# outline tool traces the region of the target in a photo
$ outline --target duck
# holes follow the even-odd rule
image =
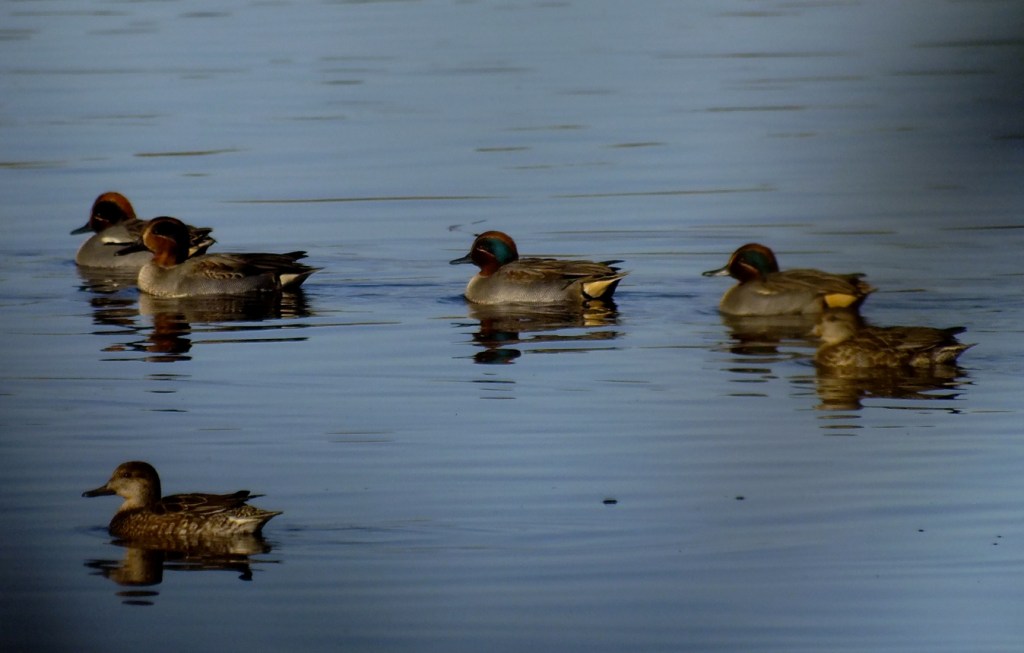
[[[957,335],[967,330],[962,326],[939,328],[920,326],[899,326],[879,327],[863,325],[859,317],[844,311],[830,311],[822,314],[812,332],[822,340],[815,356],[815,364],[828,368],[868,368],[885,369],[908,368],[931,368],[944,365],[954,365],[961,354],[974,345],[961,343],[956,339]]]
[[[118,251],[118,255],[125,255],[145,248],[153,253],[152,260],[144,265],[138,272],[137,284],[140,290],[156,297],[175,298],[273,292],[298,289],[309,276],[320,269],[296,262],[307,255],[303,250],[281,254],[261,253],[221,253],[189,255],[189,236],[187,226],[175,217],[162,216],[150,220],[143,231],[140,241]]]
[[[508,234],[500,231],[487,231],[476,236],[469,252],[465,256],[450,261],[451,265],[472,263],[481,269],[467,284],[464,296],[470,302],[476,304],[566,304],[583,305],[593,301],[610,302],[619,283],[628,273],[614,266],[618,261],[563,260],[552,258],[520,258],[516,244]]]
[[[139,241],[147,222],[138,218],[130,201],[120,192],[106,192],[99,195],[93,203],[89,219],[86,224],[69,232],[73,234],[94,233],[79,248],[75,257],[76,264],[81,267],[92,268],[111,268],[126,271],[136,271],[152,259],[152,253],[143,250],[126,256],[117,256],[118,247],[132,244]],[[210,235],[212,228],[187,225],[189,236],[189,256],[203,253],[216,242]]]
[[[161,497],[161,485],[159,476],[154,466],[142,461],[127,461],[118,466],[106,484],[83,493],[83,497],[118,495],[125,499],[108,526],[109,535],[126,540],[153,538],[208,538],[259,535],[267,522],[282,512],[263,510],[247,504],[248,500],[263,496],[243,490],[230,494],[209,494],[199,493],[179,494]]]
[[[808,315],[819,314],[830,308],[858,309],[865,298],[876,289],[864,281],[862,273],[846,274],[834,274],[814,269],[793,269],[780,271],[775,255],[770,248],[758,243],[748,243],[737,249],[722,268],[703,272],[703,276],[731,276],[740,282],[727,290],[720,300],[719,309],[724,314],[736,316]]]

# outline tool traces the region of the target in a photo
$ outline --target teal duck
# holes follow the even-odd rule
[[[152,260],[139,270],[137,283],[140,290],[157,297],[179,298],[218,295],[235,295],[259,292],[273,292],[296,289],[312,274],[320,269],[296,262],[306,256],[305,252],[299,251],[282,254],[256,253],[218,253],[189,256],[187,227],[179,219],[164,216],[150,220],[143,231],[141,241],[120,250],[119,254],[123,255],[146,248],[153,253]]]
[[[822,341],[815,355],[815,362],[820,366],[833,368],[926,368],[943,365],[954,365],[958,357],[974,344],[963,344],[956,339],[956,335],[965,331],[964,327],[937,328],[917,326],[894,326],[886,327],[862,326],[858,317],[845,311],[831,311],[823,314],[815,327],[814,332]]]
[[[84,497],[119,495],[125,499],[107,528],[111,535],[124,539],[192,537],[225,537],[259,534],[268,520],[282,513],[264,510],[245,504],[248,500],[261,496],[245,490],[223,495],[197,493],[172,495],[161,498],[160,480],[155,468],[146,462],[132,461],[120,464],[105,485],[83,493]]]
[[[127,255],[116,255],[120,249],[140,241],[147,222],[137,218],[133,206],[125,196],[116,192],[106,192],[97,197],[92,206],[88,223],[74,230],[70,234],[93,233],[77,250],[75,260],[77,265],[88,268],[110,268],[127,271],[137,270],[153,259],[152,252],[140,251]],[[212,228],[188,226],[188,256],[204,253],[215,241],[210,235]]]
[[[474,263],[480,270],[468,283],[464,295],[469,302],[480,304],[552,304],[556,303],[581,305],[591,301],[609,301],[621,279],[629,273],[612,266],[620,261],[597,262],[582,260],[563,260],[551,258],[520,258],[514,241],[505,233],[498,231],[488,231],[476,237],[468,254],[449,263],[454,264]]]
[[[767,246],[750,242],[736,250],[724,267],[704,272],[702,276],[731,276],[740,282],[724,293],[719,304],[720,311],[725,314],[739,316],[758,316],[816,314],[830,308],[843,308],[855,310],[874,289],[862,279],[863,274],[834,274],[812,269],[793,269],[780,271],[775,255]]]

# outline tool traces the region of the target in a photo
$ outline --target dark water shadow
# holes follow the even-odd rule
[[[618,325],[618,313],[614,303],[592,302],[585,307],[508,305],[495,306],[483,305],[468,305],[468,315],[476,323],[460,322],[453,323],[456,328],[472,328],[472,344],[482,349],[471,357],[477,364],[506,364],[514,362],[527,350],[532,353],[582,352],[598,348],[606,348],[606,343],[619,337],[620,331],[608,328]]]
[[[195,334],[223,334],[204,339],[204,342],[229,343],[233,342],[298,341],[306,340],[305,336],[267,336],[268,332],[278,332],[298,326],[281,321],[309,317],[313,314],[302,291],[291,293],[269,293],[240,296],[224,296],[176,299],[155,298],[144,294],[139,296],[139,313],[152,321],[152,329],[143,340],[125,344],[129,350],[146,353],[146,362],[171,362],[190,359]]]
[[[93,331],[93,335],[108,335],[126,330],[133,332],[137,331],[139,327],[138,322],[139,313],[135,297],[110,294],[102,294],[91,297],[89,301],[93,314],[93,323],[100,329]]]
[[[230,538],[157,538],[150,540],[131,541],[115,540],[112,544],[123,548],[123,556],[119,559],[99,558],[86,560],[84,564],[95,575],[104,577],[123,587],[152,587],[162,583],[164,571],[227,571],[236,573],[239,580],[248,581],[253,579],[253,564],[275,564],[276,560],[252,559],[254,555],[270,553],[272,546],[263,538],[249,535]],[[153,590],[121,590],[116,593],[127,605],[152,605],[160,592]]]
[[[107,295],[116,293],[136,287],[138,270],[125,270],[98,268],[92,268],[77,266],[77,272],[83,283],[78,287],[81,291]]]
[[[145,316],[154,316],[170,313],[181,315],[187,322],[210,324],[248,321],[255,322],[277,319],[292,319],[309,317],[314,314],[304,293],[300,290],[296,292],[274,293],[258,293],[234,296],[219,296],[167,299],[139,294],[139,314]]]
[[[157,298],[144,294],[126,296],[115,294],[98,294],[90,298],[94,322],[104,328],[93,331],[94,335],[128,337],[103,348],[106,353],[141,353],[142,357],[116,357],[109,360],[143,360],[149,362],[170,362],[190,360],[196,334],[222,334],[205,338],[201,342],[210,343],[303,341],[305,336],[282,336],[282,332],[306,326],[292,321],[315,315],[304,293],[298,292],[172,299]]]
[[[816,315],[753,316],[743,317],[722,314],[722,321],[729,331],[732,341],[724,346],[731,352],[740,356],[753,355],[761,356],[779,353],[779,345],[800,340],[816,347],[812,334],[816,321]]]
[[[970,384],[966,371],[957,366],[941,365],[932,368],[890,369],[869,369],[817,368],[815,378],[816,392],[820,402],[815,409],[828,411],[847,410],[860,410],[863,406],[863,401],[878,398],[923,401],[954,401],[960,396],[962,386]]]

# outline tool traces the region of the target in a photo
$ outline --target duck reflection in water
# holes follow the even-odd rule
[[[815,355],[818,394],[822,401],[818,408],[828,410],[847,410],[861,408],[861,399],[877,397],[923,400],[952,400],[958,397],[957,389],[966,383],[966,373],[955,364],[959,356],[973,345],[960,343],[955,337],[964,331],[963,327],[939,328],[912,326],[879,327],[870,325],[857,315],[844,311],[829,311],[821,316],[812,332],[822,340]]]
[[[249,581],[253,579],[253,565],[271,564],[277,561],[252,557],[271,552],[272,546],[260,536],[242,535],[228,538],[156,538],[139,541],[116,540],[111,543],[123,549],[124,555],[121,559],[96,558],[85,560],[85,566],[93,570],[95,575],[102,576],[121,586],[132,587],[156,586],[162,583],[164,571],[226,571],[235,573],[240,580]],[[127,590],[117,593],[129,604],[148,605],[159,592],[151,591]]]
[[[530,353],[582,352],[597,348],[597,342],[606,342],[618,338],[620,331],[604,328],[617,325],[618,314],[614,303],[594,301],[582,308],[559,305],[494,305],[468,304],[469,317],[477,321],[476,325],[456,323],[458,327],[477,326],[471,341],[484,349],[473,356],[474,362],[482,364],[510,364],[523,354],[521,347],[530,347]]]
[[[780,356],[779,346],[784,343],[800,344],[810,349],[816,345],[811,335],[817,320],[816,315],[740,316],[721,314],[722,323],[729,329],[732,340],[728,345],[728,350],[735,354],[746,356]],[[856,318],[856,312],[836,309],[840,312],[849,312]]]
[[[217,296],[173,299],[153,297],[145,294],[138,295],[139,313],[152,321],[152,329],[143,340],[124,344],[120,349],[145,353],[148,362],[171,362],[190,359],[194,335],[198,333],[235,334],[232,338],[219,338],[217,342],[255,342],[269,338],[240,337],[241,332],[264,334],[282,329],[286,325],[276,321],[313,316],[303,291],[282,294],[271,293],[233,296]],[[286,338],[295,341],[305,340],[305,336]],[[276,343],[287,339],[279,337],[272,337]],[[286,324],[291,329],[295,324]]]
[[[135,288],[137,280],[137,270],[128,270],[112,268],[107,269],[101,268],[78,267],[77,272],[82,281],[79,291],[108,295]]]
[[[138,322],[139,313],[135,297],[102,294],[90,297],[89,303],[92,310],[94,326],[99,327],[91,333],[99,336],[122,335],[128,334],[135,337],[140,331],[140,326]],[[124,348],[116,345],[104,350],[108,351],[118,351]]]

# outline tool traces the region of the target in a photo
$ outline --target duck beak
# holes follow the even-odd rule
[[[75,229],[70,232],[71,235],[74,235],[91,232],[93,230],[88,222],[81,227]]]
[[[718,269],[706,271],[702,273],[702,276],[708,277],[723,276],[730,276],[729,266],[727,265],[723,267]]]
[[[115,494],[115,490],[109,489],[107,485],[105,485],[98,488],[84,492],[83,491],[82,497],[91,497],[111,495]]]
[[[456,259],[451,260],[449,263],[452,265],[473,263],[471,255],[471,251],[464,256]]]
[[[147,248],[142,242],[129,245],[115,252],[115,256],[122,256],[136,252],[143,251],[147,251]]]

